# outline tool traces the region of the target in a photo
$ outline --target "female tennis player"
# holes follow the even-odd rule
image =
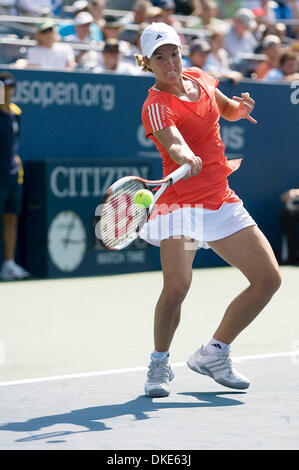
[[[155,348],[152,354],[145,386],[145,393],[152,397],[168,396],[170,391],[169,383],[174,376],[169,360],[169,349],[180,320],[181,306],[191,284],[193,260],[198,247],[211,248],[228,263],[238,268],[248,278],[249,286],[234,299],[227,308],[221,322],[210,341],[191,355],[187,363],[190,368],[197,372],[209,376],[219,383],[230,388],[245,389],[249,386],[249,380],[233,369],[229,356],[231,343],[243,329],[249,325],[265,306],[280,286],[281,280],[278,265],[270,245],[265,237],[244,207],[241,200],[228,185],[227,176],[240,165],[240,161],[227,161],[224,155],[224,145],[220,136],[218,120],[220,116],[232,122],[244,118],[256,125],[256,120],[250,115],[255,103],[248,93],[242,93],[240,97],[228,98],[217,89],[218,80],[197,68],[182,69],[180,37],[172,27],[160,22],[149,25],[141,36],[142,55],[136,56],[138,64],[146,71],[152,71],[155,77],[155,85],[150,89],[142,111],[142,120],[147,137],[153,141],[162,157],[164,176],[186,162],[192,167],[186,178],[169,187],[161,197],[150,219],[141,232],[141,236],[150,243],[160,246],[160,251],[164,282],[163,288],[155,310],[154,331]]]

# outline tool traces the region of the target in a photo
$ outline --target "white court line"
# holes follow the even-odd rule
[[[109,375],[124,373],[144,371],[148,369],[144,365],[143,367],[139,367],[116,369],[74,374],[62,375],[46,377],[41,377],[14,381],[0,382],[0,387],[15,385],[44,382],[59,380],[65,380],[79,378]],[[258,355],[250,355],[246,356],[232,357],[233,361],[240,362],[247,360],[272,358],[279,357],[299,356],[299,350],[295,350],[297,351],[264,354]],[[173,367],[179,367],[186,366],[186,362],[181,362],[172,364]]]

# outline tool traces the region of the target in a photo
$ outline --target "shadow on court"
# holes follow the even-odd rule
[[[235,395],[246,394],[246,392],[210,392],[206,393],[194,392],[184,392],[177,394],[186,397],[193,397],[197,399],[198,403],[170,402],[156,401],[143,395],[125,403],[110,405],[99,406],[76,410],[67,413],[55,415],[38,417],[22,422],[13,422],[0,426],[0,431],[29,432],[37,431],[52,426],[59,424],[70,424],[85,427],[85,430],[75,431],[65,431],[34,435],[16,440],[15,442],[26,442],[74,434],[89,432],[107,431],[114,428],[106,426],[102,420],[128,415],[134,416],[136,421],[146,420],[152,418],[146,413],[150,413],[165,409],[173,410],[178,409],[235,406],[244,404],[244,402],[225,396],[228,395]]]

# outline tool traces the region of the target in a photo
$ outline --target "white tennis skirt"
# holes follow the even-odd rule
[[[256,225],[256,223],[243,206],[243,202],[236,202],[234,203],[223,203],[221,207],[217,210],[213,210],[205,209],[199,206],[195,207],[184,206],[164,215],[157,215],[146,223],[140,232],[139,236],[152,245],[159,246],[162,240],[172,237],[178,239],[185,237],[194,240],[197,244],[197,249],[202,248],[209,249],[208,242],[215,241],[226,237],[240,230],[249,226]]]

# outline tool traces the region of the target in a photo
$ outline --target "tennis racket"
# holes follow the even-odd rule
[[[112,250],[120,250],[126,247],[136,239],[143,226],[147,221],[153,210],[155,204],[167,187],[175,183],[184,177],[191,167],[189,164],[184,164],[163,179],[157,180],[148,180],[135,176],[127,176],[118,180],[110,186],[105,195],[103,203],[98,206],[95,215],[99,217],[95,230],[96,235],[107,249]],[[156,186],[161,185],[155,195],[152,203],[149,208],[141,207],[134,202],[134,196],[136,192],[142,189],[149,189],[149,186]]]

